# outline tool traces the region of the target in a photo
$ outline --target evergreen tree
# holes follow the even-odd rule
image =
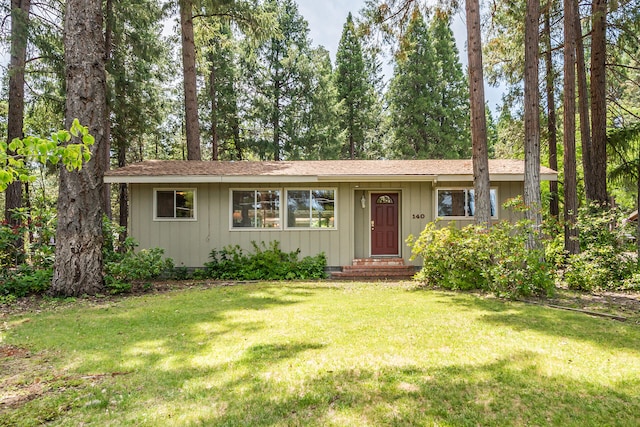
[[[433,42],[436,61],[437,83],[434,93],[436,103],[435,114],[438,130],[436,138],[436,144],[444,149],[440,152],[448,158],[465,158],[469,156],[471,146],[470,139],[469,94],[467,80],[463,72],[456,43],[450,23],[450,15],[441,10],[437,9],[430,25],[430,37]]]
[[[394,150],[397,156],[404,158],[442,158],[447,156],[447,148],[438,145],[438,104],[434,95],[437,91],[438,81],[435,54],[428,29],[420,12],[415,10],[404,37],[401,42],[401,48],[394,72],[389,92],[395,139]]]
[[[238,101],[236,82],[238,78],[237,61],[237,44],[229,23],[216,18],[213,22],[208,22],[205,28],[197,27],[204,32],[208,38],[208,44],[205,48],[206,65],[208,78],[206,80],[206,91],[208,95],[210,124],[209,129],[209,137],[211,144],[211,160],[228,159],[242,159],[240,144]]]
[[[29,19],[31,4],[31,0],[11,0],[11,39],[10,58],[8,74],[9,78],[7,129],[7,145],[15,138],[23,138],[24,114],[24,103],[25,69],[27,49]],[[5,220],[14,226],[21,222],[13,216],[13,210],[22,207],[22,183],[18,181],[11,184],[7,187],[5,194]],[[19,240],[16,245],[20,245],[23,241]]]
[[[337,159],[340,155],[340,143],[338,139],[339,128],[336,104],[337,92],[335,87],[331,59],[328,51],[323,47],[319,47],[312,50],[311,55],[311,66],[312,71],[311,88],[312,98],[303,119],[303,140],[295,157],[299,159],[316,160]]]
[[[169,49],[160,37],[163,12],[161,4],[156,0],[145,0],[137,2],[108,2],[106,17],[105,43],[107,47],[107,59],[106,68],[110,78],[107,82],[109,115],[108,123],[113,149],[117,154],[117,166],[122,167],[129,163],[131,156],[129,152],[130,146],[135,142],[143,145],[146,140],[159,138],[158,129],[164,121],[164,112],[161,106],[162,88],[160,81],[166,80],[168,74],[166,60]],[[128,215],[128,192],[126,184],[120,184],[118,189],[119,209],[119,222],[126,230]],[[140,155],[137,160],[143,160]]]
[[[248,85],[245,89],[245,100],[249,108],[247,130],[250,145],[257,156],[263,159],[270,158],[277,161],[286,156],[288,152],[295,151],[300,139],[301,121],[303,112],[308,109],[311,97],[310,84],[310,45],[308,24],[299,13],[297,5],[294,0],[269,0],[265,3],[267,9],[276,13],[279,28],[281,33],[279,37],[272,37],[260,43],[256,46],[252,43],[247,43],[244,56],[246,78]]]
[[[371,86],[367,74],[367,69],[361,43],[356,31],[351,13],[350,12],[344,25],[336,56],[336,85],[338,101],[339,121],[344,156],[351,159],[360,158],[363,154],[365,137],[368,122],[367,118],[371,108]]]

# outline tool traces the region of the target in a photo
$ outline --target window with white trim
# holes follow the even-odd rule
[[[437,217],[455,217],[457,218],[474,217],[475,211],[475,205],[474,190],[471,188],[453,188],[449,189],[437,189]],[[491,218],[497,218],[497,193],[496,189],[490,189],[491,211]]]
[[[280,200],[280,190],[270,190],[232,190],[232,222],[231,227],[235,229],[281,229]]]
[[[162,188],[160,189],[154,189],[154,220],[196,220],[196,189],[168,189]]]
[[[335,229],[335,199],[336,191],[333,189],[292,189],[286,191],[287,217],[287,228]]]

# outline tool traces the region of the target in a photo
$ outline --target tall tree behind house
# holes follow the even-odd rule
[[[8,67],[9,83],[7,127],[7,144],[15,138],[23,138],[25,100],[25,70],[31,0],[11,0],[11,40],[9,69]],[[13,216],[13,210],[22,207],[22,182],[16,181],[9,185],[5,192],[5,209],[4,216],[9,224],[16,225],[21,221]]]
[[[579,252],[579,244],[577,231],[575,225],[578,205],[577,199],[576,157],[575,134],[576,129],[575,122],[575,95],[576,65],[575,16],[575,0],[564,0],[564,87],[564,97],[563,101],[564,109],[564,130],[563,134],[564,156],[564,189],[565,249],[569,254],[575,254]]]
[[[245,49],[244,62],[247,79],[245,89],[250,110],[248,114],[248,124],[252,134],[247,142],[260,158],[280,161],[300,136],[302,112],[306,110],[311,96],[309,86],[311,81],[310,58],[310,45],[308,24],[300,14],[296,3],[292,0],[268,0],[265,5],[267,9],[276,13],[280,35],[268,38],[257,45],[247,44]]]
[[[338,117],[341,133],[344,137],[343,151],[349,159],[360,158],[363,152],[365,136],[369,112],[371,108],[370,87],[361,40],[357,33],[351,13],[349,13],[346,22],[343,27],[342,35],[337,49],[335,79],[337,91],[338,108],[339,112]]]
[[[398,56],[394,70],[394,74],[390,84],[389,97],[391,111],[394,118],[393,123],[394,133],[396,142],[395,147],[400,158],[445,158],[448,147],[443,146],[437,137],[439,124],[438,118],[440,114],[438,110],[438,73],[435,52],[426,23],[421,11],[415,10],[400,45]]]

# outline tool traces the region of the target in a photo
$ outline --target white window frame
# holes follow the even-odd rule
[[[438,218],[452,220],[473,220],[475,216],[469,214],[469,191],[473,191],[474,187],[438,187],[434,194],[435,217]],[[443,216],[439,215],[439,191],[464,191],[465,197],[465,216]],[[497,220],[499,216],[499,199],[498,188],[492,186],[489,191],[495,194],[495,215],[490,216],[492,220]]]
[[[283,231],[283,195],[284,193],[282,188],[260,188],[250,187],[248,188],[229,188],[229,230],[234,232],[239,231],[263,231],[267,232],[276,231]],[[233,192],[254,192],[254,200],[255,202],[256,192],[265,191],[278,192],[280,201],[278,218],[279,222],[279,227],[234,227],[233,218],[234,210]]]
[[[307,187],[299,188],[291,187],[293,188],[286,188],[285,191],[284,205],[286,209],[286,213],[284,215],[284,230],[295,231],[335,231],[338,227],[337,219],[338,205],[338,189],[330,187],[315,187],[311,188]],[[288,225],[289,217],[288,204],[289,192],[292,191],[306,191],[310,193],[313,191],[333,191],[334,199],[333,198],[334,208],[334,218],[332,227],[293,227]]]
[[[182,222],[187,221],[197,221],[197,188],[167,187],[159,187],[157,188],[153,188],[153,221],[178,221]],[[176,192],[193,192],[193,217],[176,217],[176,209],[175,196]],[[157,193],[160,192],[167,192],[172,191],[174,194],[174,217],[158,217],[157,212],[158,204],[157,197]]]

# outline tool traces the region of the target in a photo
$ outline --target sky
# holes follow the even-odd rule
[[[310,34],[314,46],[321,45],[328,49],[334,62],[336,52],[342,33],[342,28],[350,11],[354,17],[359,15],[360,10],[364,7],[365,0],[297,0],[299,11],[309,24]],[[452,19],[452,28],[456,40],[461,62],[466,69],[467,62],[466,39],[466,23],[463,11],[459,11]],[[495,115],[498,105],[501,101],[502,89],[489,86],[485,84],[485,97]],[[392,72],[392,67],[388,64],[383,70],[387,79]]]

